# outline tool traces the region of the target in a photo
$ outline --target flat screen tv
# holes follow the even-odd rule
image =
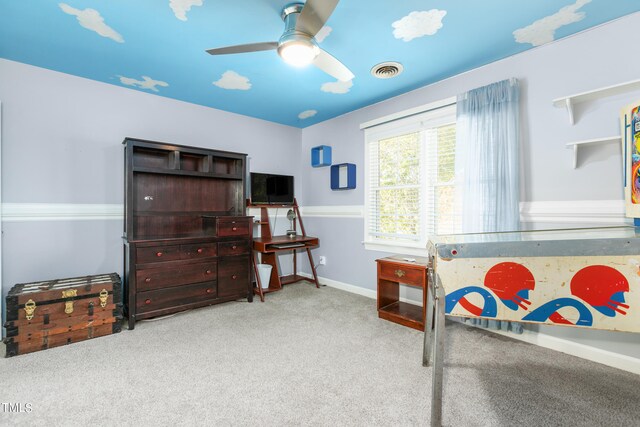
[[[294,204],[294,176],[259,173],[252,172],[250,176],[250,199],[252,204]]]

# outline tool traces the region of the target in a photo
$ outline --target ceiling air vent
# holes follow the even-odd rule
[[[385,79],[393,78],[402,73],[403,69],[402,63],[394,62],[384,62],[374,66],[371,70],[371,74],[376,78]]]

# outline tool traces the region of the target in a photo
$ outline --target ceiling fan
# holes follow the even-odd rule
[[[306,3],[292,3],[285,6],[282,11],[281,16],[285,24],[284,32],[278,41],[246,44],[205,50],[212,55],[217,55],[241,53],[271,50],[277,50],[279,56],[286,62],[295,66],[304,66],[312,63],[324,72],[341,81],[348,81],[354,78],[354,74],[343,64],[334,57],[319,47],[314,38],[318,32],[324,25],[340,0],[307,0]]]

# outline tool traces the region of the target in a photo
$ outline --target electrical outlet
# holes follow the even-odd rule
[[[326,265],[326,257],[324,256],[319,256],[319,265]]]

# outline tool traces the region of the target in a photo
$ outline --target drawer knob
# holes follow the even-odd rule
[[[232,247],[230,247],[234,250],[238,248],[237,247],[236,245],[232,245]]]
[[[147,305],[151,303],[151,299],[146,299],[145,301],[145,305],[146,303]]]
[[[395,270],[395,272],[394,272],[396,276],[400,278],[406,275],[406,272],[402,270],[398,269],[399,270]]]
[[[235,275],[232,275],[232,279],[235,279],[233,280],[237,279],[237,275],[233,274]]]
[[[145,282],[147,283],[151,282],[151,278],[147,277],[146,279],[145,277]]]
[[[206,274],[210,274],[213,272],[210,270],[206,270]]]
[[[157,252],[156,255],[157,257],[161,257],[163,254],[163,252]]]
[[[232,227],[232,231],[237,231],[237,227]]]
[[[203,251],[203,249],[202,248],[198,248],[197,251],[197,253],[201,254]]]
[[[209,294],[210,294],[214,291],[210,288],[208,288],[207,290],[206,288],[206,293]]]

